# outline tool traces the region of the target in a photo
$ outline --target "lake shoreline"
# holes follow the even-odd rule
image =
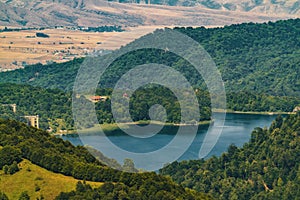
[[[247,111],[240,111],[226,110],[226,113],[231,114],[239,114],[260,115],[277,115],[284,114],[282,115],[296,114],[293,112],[271,112],[263,111],[265,112]],[[119,126],[115,123],[109,123],[107,124],[97,124],[93,127],[85,129],[86,130],[81,130],[82,133],[89,133],[97,131],[99,129],[98,125],[100,125],[102,130],[102,131],[106,131],[108,132],[113,131],[119,129]],[[120,123],[120,126],[125,129],[130,125],[145,125],[149,124],[149,121],[138,121],[136,122]],[[163,123],[158,121],[154,121],[153,124],[168,126],[172,126],[176,127],[183,126],[192,126],[194,125],[188,124],[181,124],[167,123]],[[53,133],[52,135],[58,136],[67,135],[78,135],[77,131],[75,130],[71,131],[62,133],[61,132]],[[199,121],[198,126],[208,125],[214,121],[212,120],[207,120],[203,121]],[[219,113],[224,113],[224,110],[216,109],[212,112]]]
[[[61,138],[69,141],[76,145],[80,145],[82,146],[87,145],[92,146],[107,156],[115,159],[121,163],[127,155],[121,153],[117,153],[113,146],[117,147],[126,151],[136,153],[146,153],[155,151],[166,147],[170,148],[172,154],[173,149],[177,150],[181,150],[183,154],[177,159],[178,161],[199,159],[199,152],[202,147],[207,135],[208,126],[199,126],[196,135],[187,131],[187,134],[178,135],[178,128],[174,127],[168,127],[155,136],[147,138],[136,138],[119,130],[114,131],[110,134],[97,134],[95,133],[75,135],[70,135],[62,136]],[[277,115],[259,115],[237,114],[228,114],[226,118],[226,123],[222,130],[222,133],[207,157],[218,156],[227,151],[229,146],[234,143],[238,148],[242,146],[251,139],[251,134],[256,127],[269,127]],[[151,163],[159,163],[162,167],[165,163],[164,157],[169,158],[169,153],[163,154],[161,160],[155,157],[147,157],[147,161]],[[147,168],[142,164],[145,163],[144,157],[137,158],[131,157],[134,161],[137,168]],[[215,124],[217,125],[218,120],[222,118],[222,114],[216,114]],[[190,141],[191,143],[187,149],[182,144],[186,144],[185,141]],[[172,143],[175,138],[179,139],[180,144]]]
[[[278,115],[282,114],[286,115],[293,114],[297,114],[294,112],[271,112],[265,111],[261,112],[255,111],[240,111],[228,110],[224,111],[224,110],[215,109],[214,111],[213,109],[213,112],[218,113],[224,113],[224,112],[232,114],[246,114],[261,115]]]
[[[131,125],[145,125],[149,124],[150,121],[136,121],[138,122],[119,123],[120,124],[115,123],[105,124],[97,124],[93,127],[82,130],[80,130],[82,134],[89,133],[93,133],[99,130],[99,126],[101,126],[101,130],[105,132],[111,132],[121,128],[124,129],[130,128],[128,127]],[[163,123],[158,121],[154,121],[153,124],[167,126],[175,127],[186,126],[206,126],[214,122],[212,121],[214,120],[207,120],[203,121],[197,122],[199,123],[195,125],[191,124],[181,124],[167,123]],[[71,132],[59,133],[60,132],[51,134],[57,136],[70,135],[78,135],[78,132],[75,130]]]

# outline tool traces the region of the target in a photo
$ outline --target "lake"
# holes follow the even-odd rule
[[[75,145],[88,145],[93,147],[102,152],[105,156],[116,159],[121,164],[125,158],[129,158],[133,159],[136,167],[147,170],[154,171],[162,167],[166,164],[176,160],[180,161],[185,160],[191,160],[198,159],[199,151],[209,126],[199,126],[197,133],[195,137],[186,130],[185,135],[178,136],[183,143],[179,145],[168,147],[168,151],[162,151],[163,147],[171,142],[175,138],[178,128],[169,126],[162,129],[160,133],[148,138],[139,138],[133,137],[119,130],[108,133],[106,135],[92,134],[76,136],[62,136],[64,140],[68,140]],[[226,120],[220,136],[216,144],[209,154],[205,157],[208,158],[214,155],[218,156],[225,152],[230,144],[235,144],[236,146],[240,146],[249,141],[252,130],[256,127],[269,127],[271,123],[276,117],[276,115],[241,114],[236,114],[228,113],[226,116]],[[190,140],[193,141],[188,145],[188,149],[184,144]],[[150,152],[156,152],[156,155],[150,155]],[[180,155],[172,155],[176,152],[180,152]],[[216,114],[216,119],[219,117]]]

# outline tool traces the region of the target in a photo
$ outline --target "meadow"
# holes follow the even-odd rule
[[[79,180],[69,176],[67,176],[49,171],[34,164],[27,160],[23,160],[19,165],[20,171],[12,175],[8,175],[4,174],[3,170],[0,170],[0,191],[4,192],[8,197],[10,199],[17,199],[23,191],[27,191],[31,199],[36,199],[42,196],[46,199],[53,199],[57,196],[62,192],[69,192],[76,189],[76,185]],[[86,181],[93,187],[98,187],[103,184],[100,182],[94,182]]]

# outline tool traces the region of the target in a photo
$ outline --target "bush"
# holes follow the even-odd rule
[[[49,38],[50,36],[44,33],[38,32],[40,33],[36,33],[36,37],[38,37]]]

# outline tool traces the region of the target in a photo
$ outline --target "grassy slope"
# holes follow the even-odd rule
[[[75,189],[76,184],[79,180],[75,179],[75,178],[51,172],[45,169],[33,164],[27,160],[23,160],[19,165],[20,171],[12,175],[5,175],[3,171],[4,170],[0,170],[0,191],[4,192],[10,199],[18,199],[19,195],[24,191],[28,191],[28,193],[32,199],[36,199],[37,197],[44,196],[45,199],[54,199],[61,192],[69,192]],[[102,182],[91,182],[87,181],[87,183],[94,187],[102,185]],[[40,186],[40,190],[36,192],[36,186]]]

